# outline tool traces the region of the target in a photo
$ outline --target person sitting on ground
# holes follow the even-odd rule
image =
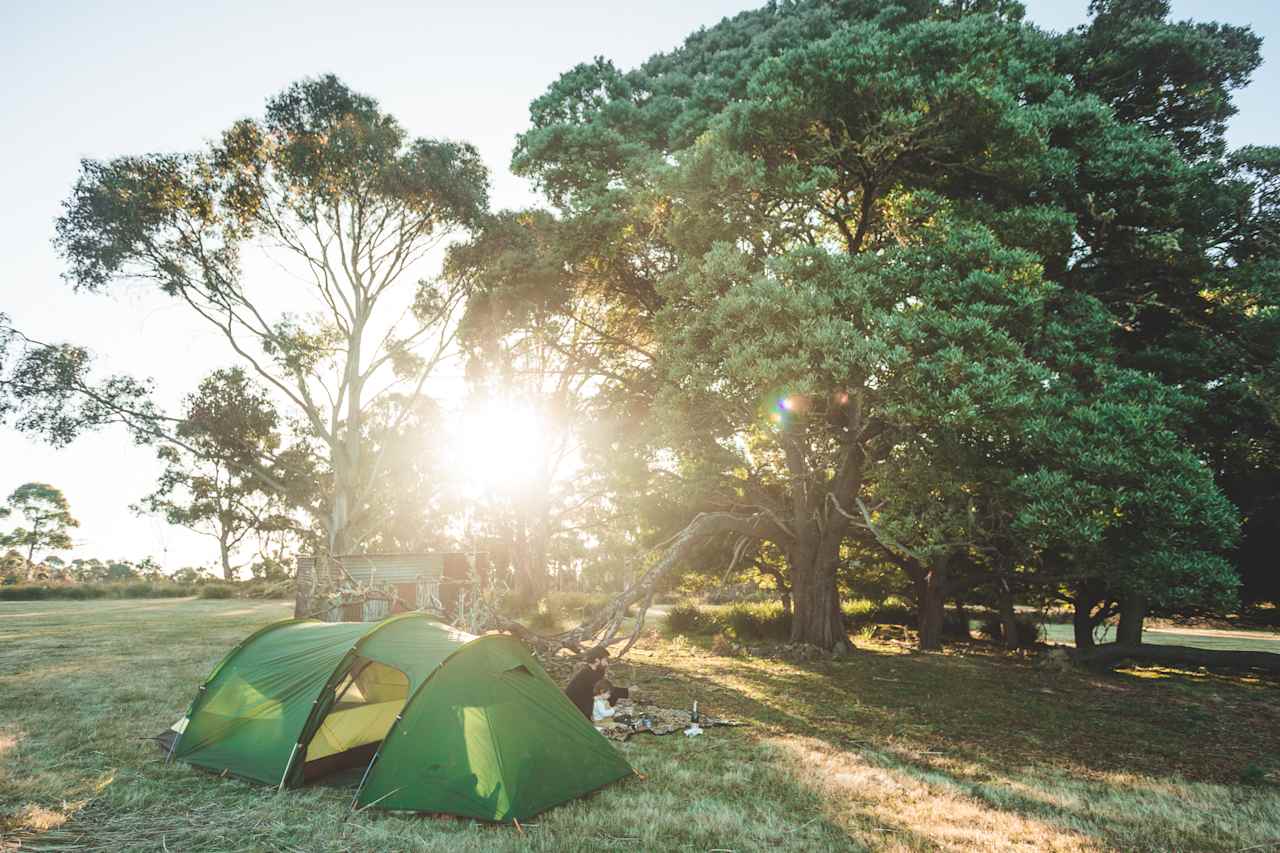
[[[611,694],[615,689],[607,679],[600,679],[596,684],[594,690],[594,700],[592,712],[593,722],[600,722],[614,716],[615,712],[610,699]]]
[[[583,659],[586,665],[574,675],[565,688],[566,695],[589,721],[593,719],[594,689],[596,683],[604,679],[607,673],[609,653],[606,648],[599,646],[589,650],[584,654]],[[608,698],[609,706],[623,698],[632,698],[635,686],[627,688],[612,687]]]

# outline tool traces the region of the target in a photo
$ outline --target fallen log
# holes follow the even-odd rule
[[[1143,643],[1135,644],[1107,643],[1076,652],[1075,657],[1078,662],[1091,667],[1112,668],[1122,662],[1131,661],[1144,663],[1179,664],[1239,670],[1254,670],[1280,675],[1280,654],[1257,651],[1207,649],[1184,646]]]

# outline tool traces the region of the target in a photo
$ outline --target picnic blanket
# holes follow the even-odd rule
[[[662,736],[686,731],[691,725],[692,715],[689,709],[664,708],[653,705],[620,702],[613,717],[595,723],[596,728],[609,739],[623,741],[636,734],[645,733]],[[717,726],[740,726],[745,724],[739,721],[719,718],[700,712],[698,724],[703,730]]]

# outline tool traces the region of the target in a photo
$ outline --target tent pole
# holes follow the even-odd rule
[[[281,793],[284,789],[286,781],[296,755],[301,743],[295,743],[285,767],[282,777],[276,793]]]
[[[170,763],[173,757],[178,742],[184,732],[178,732],[172,742],[164,763],[166,764]]]
[[[358,797],[365,783],[374,763],[380,754],[380,750],[374,754],[361,778],[360,782],[356,789],[351,806],[352,811],[356,808]],[[397,720],[400,719],[398,715]]]

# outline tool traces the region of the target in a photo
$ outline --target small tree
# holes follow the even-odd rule
[[[156,490],[142,499],[135,511],[159,514],[169,522],[213,538],[218,542],[220,563],[225,580],[234,580],[239,567],[234,562],[236,549],[250,538],[293,527],[293,521],[284,513],[281,493],[266,485],[262,479],[251,474],[250,461],[277,457],[281,439],[278,429],[279,417],[267,394],[238,368],[213,372],[201,382],[196,392],[187,398],[185,417],[175,430],[189,450],[172,445],[162,445],[157,453],[165,465]],[[286,473],[273,473],[272,481],[287,481]]]
[[[48,484],[33,482],[22,485],[7,498],[8,514],[17,512],[25,518],[29,527],[18,527],[0,539],[0,546],[26,549],[26,565],[32,566],[35,548],[59,550],[69,550],[73,545],[67,529],[79,526],[79,522],[70,514],[68,503],[60,490]]]

